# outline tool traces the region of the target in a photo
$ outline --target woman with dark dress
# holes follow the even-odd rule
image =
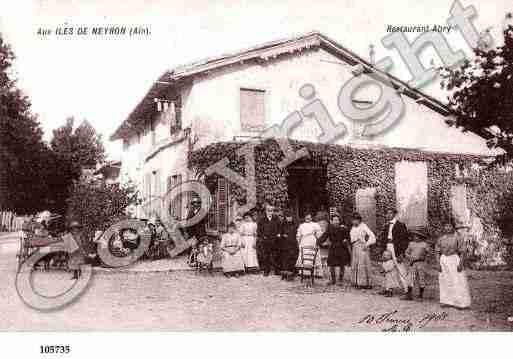
[[[328,226],[327,229],[320,237],[317,241],[317,245],[319,246],[329,241],[328,250],[327,264],[330,270],[330,280],[329,285],[336,285],[336,268],[339,267],[339,284],[343,284],[345,266],[351,262],[349,234],[349,229],[341,223],[339,215],[336,214],[332,216],[331,222]]]

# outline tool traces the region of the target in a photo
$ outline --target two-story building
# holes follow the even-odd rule
[[[276,164],[257,164],[258,195],[259,203],[266,199],[276,200],[277,205],[292,207],[299,217],[306,211],[314,211],[323,208],[338,208],[344,212],[355,208],[362,211],[372,227],[380,225],[385,207],[396,206],[410,225],[428,225],[430,221],[440,220],[444,215],[437,212],[440,205],[446,212],[461,207],[459,212],[465,212],[465,184],[458,180],[460,172],[477,169],[482,158],[491,154],[482,138],[472,133],[464,133],[445,124],[451,113],[442,103],[396,78],[377,70],[368,62],[323,34],[314,32],[268,43],[238,52],[215,57],[178,67],[165,73],[157,80],[128,117],[111,136],[111,140],[123,140],[121,180],[129,179],[138,184],[145,201],[160,197],[177,183],[195,178],[199,171],[190,168],[190,156],[193,150],[197,158],[208,149],[227,153],[244,142],[258,140],[263,130],[281,122],[293,112],[300,110],[310,101],[299,95],[300,88],[307,83],[315,88],[315,98],[321,100],[334,122],[346,124],[349,134],[329,144],[318,144],[322,129],[314,119],[305,116],[289,137],[310,148],[311,157],[292,163],[276,180],[265,175],[265,169]],[[337,100],[342,85],[355,76],[351,70],[357,63],[383,83],[400,90],[404,103],[404,115],[392,129],[369,140],[362,140],[358,135],[358,127],[341,114]],[[215,201],[209,216],[209,228],[223,229],[236,212],[238,204],[229,191],[230,183],[220,177],[215,190]],[[355,102],[366,105],[376,102],[380,92],[370,88],[357,94]],[[182,214],[187,204],[185,200],[172,209],[177,216]],[[448,197],[439,204],[443,191]]]

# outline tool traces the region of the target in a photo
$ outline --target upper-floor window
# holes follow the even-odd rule
[[[258,89],[240,88],[240,121],[242,130],[247,131],[262,130],[265,126],[265,96],[266,94],[265,90]]]

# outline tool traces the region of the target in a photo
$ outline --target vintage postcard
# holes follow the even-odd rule
[[[0,331],[10,332],[118,331],[211,332],[511,332],[513,327],[513,4],[509,1],[446,0],[373,2],[369,1],[204,1],[32,0],[5,4],[0,20]],[[73,350],[68,344],[41,340],[38,355],[67,355]]]

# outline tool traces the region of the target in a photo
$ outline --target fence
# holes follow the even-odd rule
[[[0,213],[0,232],[12,232],[19,231],[22,229],[22,225],[25,219],[25,217],[21,217],[12,212],[3,211],[1,212]]]

